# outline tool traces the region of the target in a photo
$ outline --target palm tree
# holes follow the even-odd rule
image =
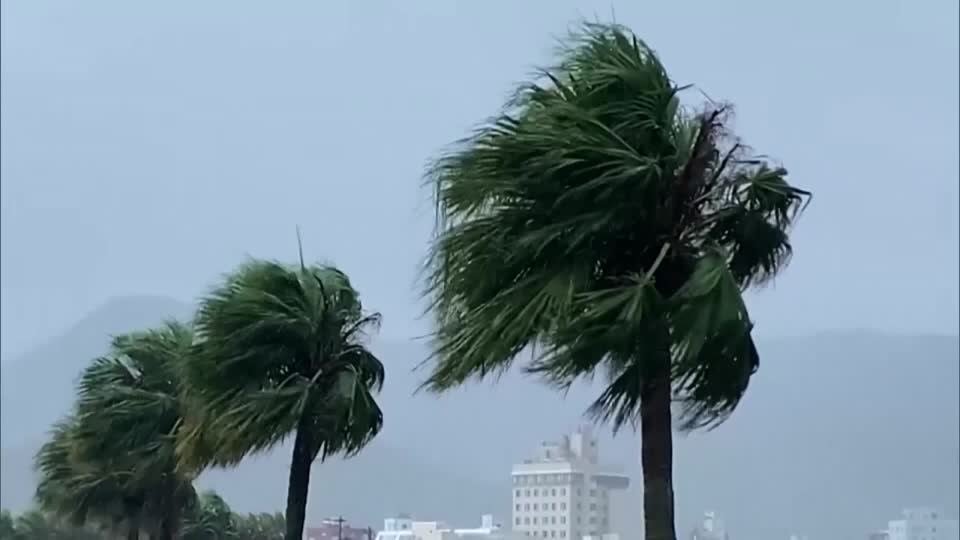
[[[95,524],[102,529],[125,529],[127,539],[138,539],[144,502],[141,494],[128,491],[124,483],[128,472],[110,467],[105,460],[79,460],[75,454],[77,425],[76,416],[69,416],[54,425],[49,438],[41,447],[35,459],[35,467],[40,475],[35,495],[39,510],[60,517],[75,526]]]
[[[206,491],[199,494],[196,503],[189,511],[182,532],[181,540],[243,540],[238,532],[237,517],[223,498],[213,491]]]
[[[605,374],[609,383],[587,412],[596,419],[612,421],[613,429],[640,424],[646,540],[675,540],[672,474],[672,399],[680,404],[681,429],[712,427],[723,421],[737,406],[760,359],[750,334],[753,326],[742,296],[746,288],[768,282],[786,263],[792,250],[787,232],[809,194],[787,184],[785,170],[755,156],[729,132],[730,106],[710,103],[697,110],[680,105],[680,88],[670,80],[654,51],[621,26],[588,24],[563,47],[557,66],[543,71],[542,79],[524,83],[502,112],[438,159],[427,176],[435,190],[438,226],[427,264],[426,294],[436,321],[428,389],[439,392],[506,369],[522,351],[533,350],[525,369],[562,388],[595,374]]]
[[[237,516],[237,522],[238,536],[240,540],[283,540],[285,531],[285,520],[282,513],[252,513],[239,516]]]
[[[36,465],[41,477],[36,498],[43,508],[77,523],[85,523],[90,517],[101,526],[115,528],[123,522],[128,529],[128,538],[136,538],[142,528],[161,540],[175,538],[183,510],[195,497],[191,477],[178,470],[175,451],[176,435],[181,422],[180,367],[192,347],[192,331],[186,326],[172,321],[157,329],[114,337],[108,355],[95,359],[81,375],[74,414],[55,426],[50,438],[37,455]]]
[[[345,274],[330,266],[288,266],[273,262],[253,260],[226,277],[224,283],[201,300],[195,323],[199,346],[185,372],[187,395],[193,400],[195,415],[188,418],[179,447],[184,463],[195,466],[233,466],[250,454],[270,450],[292,434],[294,438],[286,508],[286,539],[301,540],[303,530],[312,461],[336,454],[355,455],[380,431],[383,416],[372,394],[383,386],[384,366],[364,345],[365,330],[379,325],[380,314],[364,314],[360,300]]]

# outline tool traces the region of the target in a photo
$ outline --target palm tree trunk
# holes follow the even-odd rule
[[[311,465],[316,455],[311,435],[311,429],[303,418],[298,425],[290,468],[285,518],[286,518],[286,529],[285,540],[302,540],[303,534],[309,485]]]
[[[661,364],[657,373],[646,382],[641,390],[640,403],[641,429],[641,459],[643,478],[643,499],[645,540],[676,540],[676,533],[674,521],[674,497],[672,481],[672,459],[673,455],[672,438],[671,395],[670,368],[669,361]]]

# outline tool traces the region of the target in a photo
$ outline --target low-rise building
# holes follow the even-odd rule
[[[306,527],[304,535],[305,540],[373,540],[372,537],[373,532],[371,528],[355,527],[351,526],[341,518],[329,518],[322,521],[319,527]]]
[[[886,532],[889,540],[960,540],[960,530],[957,519],[947,519],[939,512],[930,508],[910,508],[903,511],[900,519],[889,521]]]
[[[483,515],[479,527],[473,528],[453,528],[441,521],[416,521],[406,516],[394,518],[385,519],[383,530],[377,533],[376,540],[516,540],[512,532],[502,528],[500,524],[495,521],[492,515]]]

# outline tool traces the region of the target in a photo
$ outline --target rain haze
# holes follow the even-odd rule
[[[248,257],[296,261],[298,226],[306,258],[335,264],[347,273],[367,306],[383,313],[383,327],[373,345],[387,369],[383,433],[358,458],[314,465],[306,526],[339,514],[358,527],[382,528],[383,519],[403,513],[468,528],[489,513],[512,525],[511,466],[531,457],[540,444],[576,430],[598,387],[584,384],[564,396],[518,373],[439,396],[412,393],[424,375],[411,370],[429,354],[420,337],[432,330],[418,279],[435,221],[432,193],[422,185],[425,166],[437,153],[497,111],[516,84],[549,60],[557,39],[581,18],[617,21],[629,27],[657,51],[675,81],[736,105],[736,130],[750,145],[789,168],[791,182],[814,193],[792,236],[795,258],[773,284],[746,296],[764,360],[739,411],[715,431],[678,437],[676,452],[677,535],[686,538],[710,511],[722,516],[730,539],[865,539],[911,507],[933,508],[954,521],[960,512],[958,370],[960,222],[958,5],[956,1],[730,2],[419,1],[397,2],[137,2],[2,0],[0,152],[3,414],[2,506],[17,513],[30,509],[35,481],[30,462],[51,423],[69,410],[75,378],[92,358],[104,352],[109,335],[191,314],[191,303]],[[199,483],[217,490],[237,511],[283,511],[290,452],[285,447],[233,469],[205,474]],[[596,424],[602,460],[622,467],[631,487],[611,495],[611,528],[625,540],[643,535],[637,436]]]

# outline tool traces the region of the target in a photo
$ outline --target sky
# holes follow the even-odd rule
[[[2,0],[0,108],[0,333],[3,358],[42,342],[116,295],[161,295],[190,301],[247,256],[296,260],[296,226],[301,228],[307,257],[337,264],[349,273],[369,307],[384,312],[383,335],[400,340],[427,332],[416,281],[434,221],[429,193],[421,184],[427,160],[499,108],[512,86],[548,60],[556,38],[580,18],[617,19],[657,49],[674,79],[737,105],[737,130],[754,148],[785,163],[796,185],[813,191],[814,199],[794,233],[794,262],[773,286],[750,296],[750,307],[761,335],[795,335],[835,329],[871,329],[902,333],[958,333],[958,212],[958,4],[955,0],[762,2],[758,0],[719,2],[460,1],[446,0],[335,2],[165,2]]]

